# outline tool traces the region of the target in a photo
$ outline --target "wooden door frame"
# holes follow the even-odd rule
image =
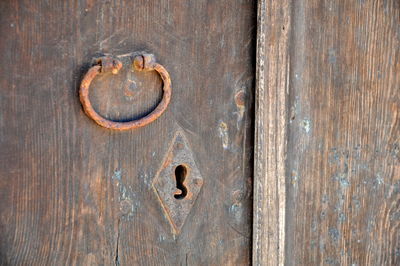
[[[257,10],[257,44],[256,75],[255,110],[254,178],[253,227],[253,248],[252,255],[253,265],[283,265],[285,254],[285,168],[286,146],[286,122],[288,118],[287,105],[289,86],[290,63],[289,52],[289,44],[291,23],[290,18],[290,0],[277,1],[271,0],[259,0]]]

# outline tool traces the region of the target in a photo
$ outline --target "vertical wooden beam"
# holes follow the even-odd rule
[[[309,1],[292,1],[291,11],[290,56],[290,89],[288,105],[289,114],[287,134],[287,153],[286,166],[287,172],[286,199],[285,264],[290,265],[400,265],[400,30],[400,0],[380,0],[352,1],[332,0],[326,1],[314,0]]]
[[[288,51],[291,25],[290,20],[290,0],[275,1],[271,0],[260,0],[258,4],[256,83],[255,130],[254,181],[254,207],[253,230],[253,265],[284,265],[285,244],[285,164],[287,113],[287,102],[289,86],[289,66],[290,60]]]

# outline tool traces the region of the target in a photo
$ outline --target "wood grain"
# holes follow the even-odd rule
[[[252,164],[252,106],[255,65],[255,1],[211,1],[201,0],[146,1],[106,0],[44,1],[0,1],[0,62],[0,218],[0,264],[7,265],[247,265],[251,260]],[[168,69],[172,82],[172,100],[166,112],[155,122],[139,130],[116,132],[99,127],[83,113],[77,93],[82,76],[88,68],[93,57],[101,53],[120,55],[135,51],[153,52],[160,63]],[[204,185],[179,235],[175,236],[152,187],[152,181],[178,129],[187,137],[196,164],[204,179]],[[125,71],[116,76],[102,75],[91,84],[91,96],[95,109],[108,118],[122,120],[141,116],[153,108],[161,96],[161,81],[156,73],[137,74]]]
[[[285,204],[286,200],[285,181],[285,164],[286,148],[287,106],[289,70],[289,34],[291,26],[290,15],[290,1],[266,1],[258,1],[257,57],[256,72],[255,132],[254,171],[254,181],[253,256],[252,260],[254,265],[283,265],[285,261]]]
[[[400,2],[396,0],[380,1],[342,1],[336,0],[316,1],[292,1],[291,16],[290,68],[288,138],[287,144],[285,262],[289,265],[400,265],[400,163],[399,159],[400,135]]]

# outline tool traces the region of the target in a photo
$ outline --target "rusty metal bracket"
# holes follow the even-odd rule
[[[103,117],[95,111],[89,99],[89,88],[92,81],[98,74],[110,72],[117,75],[123,65],[121,61],[111,56],[106,56],[99,58],[95,61],[95,65],[91,67],[85,75],[81,82],[79,95],[85,114],[101,126],[109,129],[120,130],[126,130],[139,128],[147,125],[155,120],[162,115],[162,114],[166,109],[170,101],[171,95],[171,82],[169,74],[163,66],[157,63],[154,55],[143,53],[133,57],[131,67],[137,71],[157,71],[163,81],[163,96],[161,101],[153,111],[141,119],[124,122],[117,122],[109,120]]]
[[[165,213],[165,215],[170,224],[174,234],[179,234],[200,192],[203,185],[203,178],[195,162],[193,154],[183,133],[178,131],[153,181],[153,188],[158,198]]]

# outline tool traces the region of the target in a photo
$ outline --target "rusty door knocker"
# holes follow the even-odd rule
[[[109,120],[103,117],[95,111],[89,99],[89,87],[93,79],[100,73],[105,73],[110,72],[116,75],[122,67],[122,62],[114,57],[107,56],[97,59],[96,64],[88,70],[81,82],[79,94],[82,105],[85,113],[99,125],[106,128],[118,130],[126,130],[139,128],[149,124],[161,116],[166,109],[170,101],[171,95],[171,82],[169,74],[165,68],[156,62],[154,55],[144,53],[135,56],[132,61],[132,66],[134,70],[141,71],[149,71],[156,70],[163,80],[163,96],[161,101],[155,109],[147,115],[139,119],[125,122],[117,122]]]

